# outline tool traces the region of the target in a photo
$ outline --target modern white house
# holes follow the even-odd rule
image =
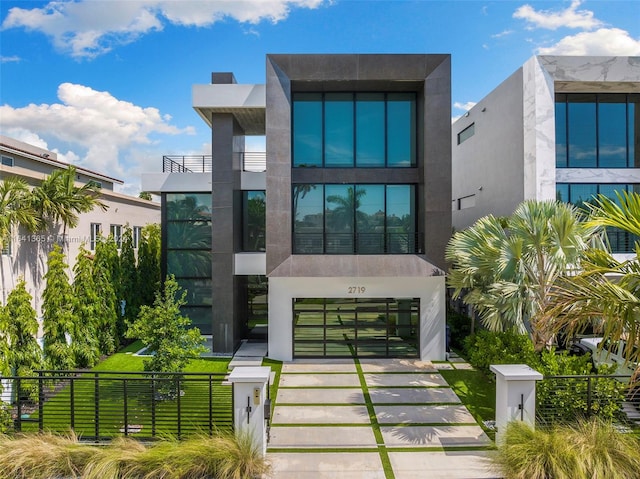
[[[640,192],[640,57],[539,56],[535,55],[452,125],[452,214],[454,230],[464,229],[485,215],[508,216],[525,199],[557,199],[578,205],[601,193],[615,199],[615,191]],[[610,230],[609,237],[613,251],[622,255],[632,252],[634,241],[627,233]]]
[[[47,256],[55,244],[59,244],[63,247],[71,278],[75,260],[82,244],[86,249],[93,250],[100,235],[105,237],[111,234],[118,242],[125,224],[131,226],[134,234],[134,245],[137,249],[141,228],[146,225],[160,222],[160,207],[158,203],[119,193],[114,190],[114,184],[122,184],[122,181],[84,168],[76,167],[76,182],[78,186],[91,182],[97,183],[101,189],[100,199],[107,207],[106,211],[95,207],[91,212],[80,214],[77,227],[69,228],[64,236],[61,225],[35,234],[16,228],[13,233],[8,244],[4,245],[0,258],[0,301],[5,304],[8,295],[13,289],[21,277],[26,281],[28,292],[33,296],[33,305],[40,316],[41,298],[45,284],[43,277],[46,272]],[[55,152],[43,149],[5,136],[0,135],[0,181],[10,177],[23,178],[31,188],[37,185],[54,170],[67,169],[69,165],[58,160]]]
[[[450,54],[389,55],[274,55],[266,57],[265,84],[237,84],[233,73],[212,73],[212,83],[193,86],[193,107],[212,130],[212,153],[204,157],[164,157],[164,173],[143,175],[143,189],[162,196],[163,258],[165,273],[173,273],[189,294],[185,310],[203,333],[213,335],[213,353],[232,354],[242,340],[260,336],[259,330],[268,329],[268,357],[280,360],[307,357],[410,357],[435,360],[445,359],[445,311],[444,250],[451,232],[451,77]],[[246,152],[246,136],[265,137],[266,153]]]

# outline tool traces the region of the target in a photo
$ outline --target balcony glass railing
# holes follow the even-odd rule
[[[163,158],[163,172],[182,173],[199,173],[212,171],[212,155],[165,155]],[[239,161],[243,171],[252,172],[262,172],[266,171],[266,152],[235,152],[234,159]]]

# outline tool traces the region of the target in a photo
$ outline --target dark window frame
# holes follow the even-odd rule
[[[640,164],[636,165],[634,155],[639,157],[638,162],[640,162],[640,152],[634,150],[633,140],[630,136],[630,104],[634,104],[640,109],[640,102],[632,99],[637,99],[638,93],[618,93],[608,92],[588,93],[595,98],[595,166],[572,165],[570,161],[571,157],[571,145],[569,141],[571,133],[570,129],[571,121],[569,109],[570,100],[580,95],[586,95],[587,93],[571,92],[572,93],[555,93],[555,118],[558,119],[558,106],[563,105],[564,119],[562,144],[567,146],[561,159],[556,151],[556,168],[605,168],[609,169],[632,168],[640,167]],[[600,123],[602,119],[600,113],[600,104],[620,103],[625,105],[625,113],[624,117],[625,125],[625,165],[619,166],[603,165],[601,160]],[[610,102],[604,101],[607,97],[618,96],[625,95],[625,102]],[[640,138],[640,121],[634,124],[635,137]],[[556,126],[556,149],[558,144],[558,130]]]
[[[419,229],[419,203],[418,199],[419,189],[416,183],[399,184],[377,183],[321,183],[313,185],[321,188],[322,208],[322,233],[307,233],[312,241],[320,236],[321,241],[320,252],[315,246],[305,251],[299,245],[297,238],[305,235],[296,231],[296,213],[294,209],[297,205],[292,205],[292,220],[291,224],[292,254],[300,255],[311,254],[333,255],[390,254],[422,254],[423,233]],[[353,187],[355,193],[358,187],[375,186],[383,186],[383,194],[384,212],[382,233],[359,232],[357,224],[357,209],[353,210],[352,231],[344,233],[332,233],[327,230],[327,199],[326,186],[340,186]],[[388,223],[388,188],[396,186],[409,186],[412,194],[411,203],[414,209],[412,231],[397,233],[390,231],[391,227]],[[360,244],[366,243],[367,234],[374,243],[376,235],[382,238],[382,252],[373,248],[368,250]],[[327,238],[331,238],[341,244],[340,236],[344,237],[348,244],[344,251],[340,251],[340,245],[335,249],[329,248]],[[401,250],[393,245],[395,237],[397,242],[398,235],[405,235],[407,242],[406,251]],[[304,184],[302,183],[292,184],[292,190]],[[292,197],[296,195],[292,192]]]
[[[326,168],[330,169],[363,168],[383,169],[396,168],[416,168],[418,164],[419,113],[418,108],[418,93],[414,91],[349,91],[345,92],[331,91],[325,92],[293,92],[291,104],[291,168]],[[357,123],[357,101],[358,96],[367,94],[380,94],[384,95],[384,164],[378,166],[358,165],[357,140],[358,136]],[[342,93],[351,95],[353,123],[352,127],[353,135],[353,149],[352,153],[353,163],[349,165],[326,165],[326,94]],[[297,95],[320,95],[321,109],[320,131],[321,143],[321,165],[296,165],[295,138],[295,116],[294,109]],[[413,154],[409,165],[389,164],[389,138],[388,131],[389,123],[388,114],[389,95],[406,94],[411,95],[413,117],[411,119],[413,125],[411,150]]]

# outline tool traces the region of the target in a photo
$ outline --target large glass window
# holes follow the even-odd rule
[[[349,93],[327,93],[325,96],[325,114],[324,118],[325,130],[325,167],[352,167],[354,163],[354,106],[353,95]]]
[[[322,95],[318,93],[297,93],[293,105],[293,129],[295,133],[293,137],[294,165],[302,167],[317,166],[322,166],[323,150],[323,120],[322,122],[323,112]]]
[[[387,103],[387,162],[388,166],[399,167],[407,167],[415,165],[415,97],[413,94],[401,93],[388,94]]]
[[[410,167],[416,165],[416,93],[360,93],[328,92],[326,93],[295,93],[293,103],[293,167]]]
[[[385,140],[385,103],[384,94],[380,93],[358,93],[356,96],[356,163],[361,167],[385,167],[385,153],[386,149]]]
[[[417,237],[416,218],[415,185],[351,184],[297,184],[293,186],[294,253],[299,254],[415,254],[419,249],[419,242]]]
[[[243,230],[242,228],[243,239],[242,249],[246,252],[263,252],[266,248],[265,232],[266,220],[266,202],[265,191],[243,191]]]
[[[198,327],[203,334],[211,334],[212,276],[212,260],[211,256],[212,234],[211,220],[212,202],[211,193],[168,193],[164,195],[165,233],[166,273],[174,275],[178,283],[187,293],[187,303],[182,309],[182,313],[189,316],[193,325]]]
[[[556,166],[560,168],[568,167],[573,168],[611,168],[640,167],[640,160],[637,155],[640,132],[638,131],[637,108],[640,96],[636,94],[592,93],[556,94]]]
[[[586,203],[592,202],[597,195],[601,194],[618,203],[617,192],[630,192],[640,193],[640,184],[578,184],[556,183],[556,198],[560,201],[568,202],[586,210]],[[613,253],[631,253],[635,252],[635,243],[640,240],[639,238],[617,228],[607,228],[607,236]]]

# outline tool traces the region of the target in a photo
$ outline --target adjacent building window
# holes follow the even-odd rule
[[[211,213],[212,209],[212,193],[168,193],[163,195],[163,220],[166,225],[163,241],[166,273],[174,275],[180,287],[187,291],[187,304],[180,310],[191,319],[192,325],[198,327],[203,334],[211,334],[212,328],[211,314],[212,298],[212,259],[211,255],[212,239]]]
[[[353,184],[295,184],[292,193],[294,227],[293,250],[295,254],[414,254],[420,251],[420,242],[417,234],[416,193],[415,185]]]
[[[134,249],[140,248],[139,247],[140,242],[142,235],[142,227],[138,226],[134,226],[132,230],[132,235],[133,245]]]
[[[623,168],[640,167],[640,94],[610,93],[569,93],[565,94],[556,94],[555,114],[556,126],[556,166],[560,168]]]
[[[472,124],[468,126],[457,134],[457,144],[459,145],[463,143],[465,141],[475,135],[475,125],[473,122]]]
[[[242,251],[249,252],[264,252],[266,249],[265,231],[266,223],[266,202],[265,191],[243,191],[242,212]]]
[[[14,159],[11,157],[3,155],[1,155],[1,164],[4,166],[8,166],[13,167],[14,165]]]
[[[100,240],[101,230],[101,224],[97,223],[91,223],[90,228],[91,228],[90,233],[90,248],[91,250],[95,250],[97,242]]]
[[[2,247],[0,251],[0,255],[11,255],[12,253],[12,243],[10,235],[9,235],[4,239],[2,243]]]
[[[556,198],[560,201],[568,202],[582,208],[586,209],[585,203],[589,203],[600,194],[604,195],[617,203],[617,197],[616,192],[629,192],[640,193],[640,184],[578,184],[556,183]],[[607,236],[613,253],[635,253],[635,242],[640,240],[639,238],[625,231],[615,228],[607,228]]]
[[[110,224],[110,234],[113,238],[116,244],[118,249],[120,249],[122,245],[122,226],[120,225],[116,225],[112,224],[111,226]]]
[[[416,93],[399,92],[395,93],[356,93],[329,92],[325,93],[294,93],[293,102],[293,167],[411,167],[416,165]]]

